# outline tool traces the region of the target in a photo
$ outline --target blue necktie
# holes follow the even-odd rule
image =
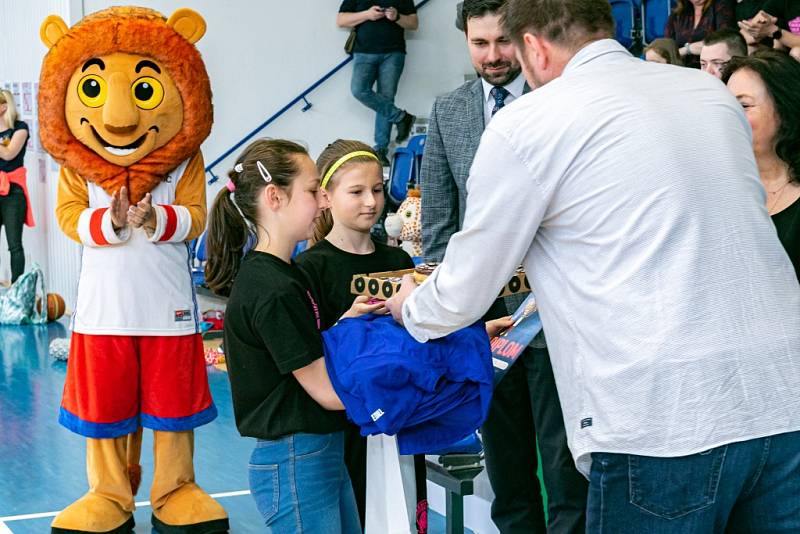
[[[510,93],[504,87],[498,86],[494,86],[490,92],[490,94],[494,99],[494,106],[490,115],[494,116],[505,104],[505,100]]]

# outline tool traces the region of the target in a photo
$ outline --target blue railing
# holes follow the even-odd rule
[[[276,120],[299,102],[303,100],[304,104],[301,111],[305,112],[312,108],[312,104],[305,98],[317,88],[352,61],[353,57],[349,56],[341,62],[302,92],[288,103],[245,136],[221,155],[205,167],[205,172],[212,175],[207,184],[212,184],[220,178],[213,171],[214,168],[257,134]],[[417,10],[432,0],[422,0],[416,4]]]

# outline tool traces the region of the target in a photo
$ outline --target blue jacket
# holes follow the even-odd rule
[[[351,420],[360,426],[362,435],[383,433],[398,436],[398,446],[401,454],[419,454],[441,449],[463,438],[478,428],[486,418],[492,393],[493,367],[488,337],[481,322],[440,339],[419,343],[389,316],[368,315],[353,319],[345,319],[323,333],[326,365],[333,386],[342,401]]]

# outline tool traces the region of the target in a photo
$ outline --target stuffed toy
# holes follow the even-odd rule
[[[399,237],[402,242],[401,246],[412,258],[422,256],[421,213],[421,201],[420,192],[415,189],[410,189],[405,200],[400,205],[397,213],[387,217],[384,225],[388,236],[395,238]]]
[[[206,69],[195,44],[205,33],[205,20],[192,10],[178,9],[167,19],[149,8],[115,7],[89,15],[70,28],[57,15],[46,18],[39,33],[47,48],[40,76],[39,115],[42,146],[61,164],[56,216],[63,233],[82,245],[82,260],[59,423],[86,438],[89,492],[58,514],[50,527],[54,533],[133,532],[134,493],[141,473],[138,464],[142,427],[152,429],[154,437],[154,469],[150,497],[153,529],[163,534],[228,532],[228,518],[223,508],[195,483],[193,460],[194,429],[213,420],[217,414],[209,391],[187,242],[200,235],[206,223],[205,169],[199,147],[210,131],[212,120],[211,91]]]

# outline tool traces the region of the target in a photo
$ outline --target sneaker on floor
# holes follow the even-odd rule
[[[388,152],[388,148],[377,148],[376,152],[379,161],[382,167],[390,167],[390,163],[387,157]]]
[[[408,138],[416,118],[415,116],[408,112],[406,112],[404,116],[400,122],[396,123],[397,131],[396,142],[400,143],[404,141]]]

